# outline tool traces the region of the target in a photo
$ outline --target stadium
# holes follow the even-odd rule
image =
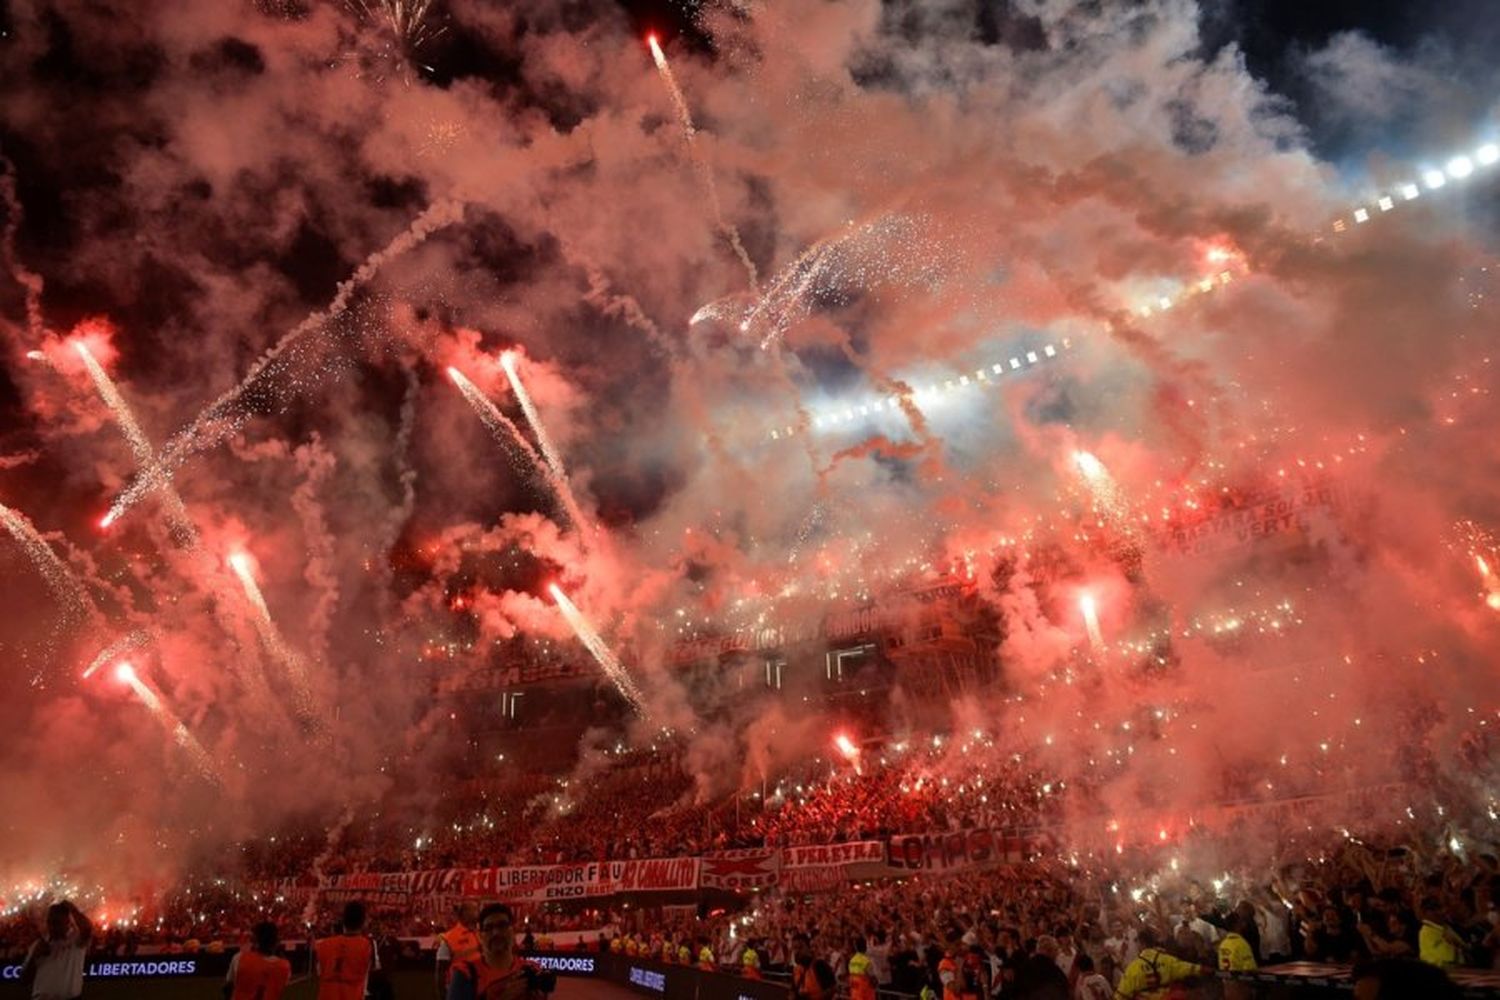
[[[1480,4],[1280,4],[1264,0],[787,0],[783,1],[261,0],[151,8],[91,0],[0,2],[0,543],[4,836],[0,838],[0,998],[724,997],[918,1000],[1500,995],[1500,807],[1493,730],[1500,722],[1500,451],[1494,442],[1500,108],[1493,19]]]

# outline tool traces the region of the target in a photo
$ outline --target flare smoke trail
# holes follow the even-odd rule
[[[21,261],[15,249],[16,239],[24,214],[16,190],[16,169],[8,158],[0,156],[0,163],[5,169],[0,174],[0,201],[6,208],[6,220],[3,232],[0,236],[0,251],[13,278],[23,289],[28,332],[33,343],[39,343],[46,334],[41,304],[44,282],[40,275],[28,269]]]
[[[252,413],[239,407],[240,399],[263,374],[276,375],[282,366],[277,363],[294,345],[346,312],[355,292],[373,278],[387,261],[415,247],[435,231],[462,220],[463,204],[445,199],[429,207],[405,230],[382,249],[371,255],[350,278],[338,285],[335,296],[325,310],[313,313],[284,336],[255,363],[239,384],[209,404],[186,428],[175,435],[163,450],[160,462],[151,468],[142,470],[132,484],[117,497],[106,516],[107,522],[113,522],[130,509],[148,492],[162,485],[189,457],[226,439],[247,422]]]
[[[569,517],[580,534],[586,536],[592,533],[592,525],[585,517],[573,493],[561,458],[550,438],[535,406],[518,375],[514,352],[507,351],[501,355],[501,362],[510,384],[533,430],[554,487]]]
[[[34,563],[56,598],[63,606],[70,621],[88,616],[91,605],[90,599],[79,580],[37,532],[29,520],[17,511],[0,503],[0,520]]]
[[[177,716],[166,708],[156,693],[141,680],[130,662],[121,662],[116,669],[116,678],[131,688],[136,696],[188,755],[203,776],[216,784],[221,782],[218,772],[205,748],[187,729]]]
[[[668,91],[678,115],[691,161],[708,198],[715,225],[730,243],[735,254],[746,271],[751,292],[758,295],[758,272],[744,247],[738,229],[725,219],[711,168],[696,148],[696,128],[687,104],[655,35],[651,34],[647,39],[658,73]]]
[[[256,610],[255,621],[257,630],[269,653],[281,663],[291,676],[298,710],[311,716],[313,705],[306,665],[300,655],[288,645],[276,625],[253,574],[249,558],[243,553],[234,553],[228,558],[229,565],[241,584],[248,599]]]
[[[98,669],[106,664],[114,661],[124,654],[145,646],[154,638],[150,631],[142,629],[132,632],[102,649],[81,674],[83,679],[89,679]]]
[[[627,671],[580,610],[575,606],[557,584],[550,584],[549,591],[564,618],[579,639],[604,670],[606,674],[642,718],[648,715],[641,693]]]
[[[138,465],[141,475],[153,476],[157,461],[153,447],[118,389],[84,342],[74,341],[74,346],[101,398],[111,411],[128,442]],[[161,477],[161,493],[169,523],[174,534],[190,547],[196,546],[198,536],[180,496],[167,477]],[[100,527],[109,528],[114,518],[108,514],[100,522]]]

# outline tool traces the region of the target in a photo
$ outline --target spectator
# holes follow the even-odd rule
[[[1078,975],[1075,993],[1075,1000],[1113,1000],[1114,988],[1107,978],[1096,970],[1094,961],[1086,952],[1077,956],[1075,966]]]
[[[46,915],[46,935],[32,945],[23,964],[20,976],[23,990],[29,990],[33,1000],[71,1000],[82,995],[85,958],[94,934],[93,924],[70,900],[64,900],[50,905]]]

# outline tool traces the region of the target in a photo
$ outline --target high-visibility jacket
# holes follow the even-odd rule
[[[356,934],[341,934],[317,940],[315,945],[319,983],[318,1000],[363,1000],[370,971],[374,962],[374,947],[370,938]]]
[[[962,1000],[961,985],[958,966],[952,957],[946,956],[939,961],[938,970],[939,977],[943,984],[943,1000]]]
[[[1142,1000],[1158,1000],[1166,995],[1166,985],[1199,974],[1202,968],[1196,964],[1183,961],[1157,948],[1145,948],[1127,967],[1116,989],[1116,1000],[1131,1000],[1136,997]]]
[[[524,982],[529,972],[534,975],[540,971],[539,965],[514,955],[510,967],[502,969],[490,966],[483,958],[473,962],[454,962],[447,1000],[486,1000],[490,997],[532,997],[525,989]]]
[[[716,971],[717,965],[713,951],[708,945],[703,945],[698,952],[698,964],[700,969],[704,971]]]
[[[747,947],[742,954],[741,961],[743,974],[746,978],[755,979],[760,979],[759,957],[753,948]]]
[[[869,956],[862,952],[855,952],[848,961],[849,984],[849,1000],[876,1000],[876,984],[873,971],[873,965]]]
[[[480,957],[481,951],[480,941],[477,933],[461,923],[457,923],[439,935],[441,941],[447,945],[449,961],[475,961]]]
[[[231,1000],[279,1000],[290,978],[291,971],[289,962],[283,958],[264,955],[258,952],[246,949],[238,952],[233,960],[233,987]]]
[[[828,990],[819,981],[811,964],[807,966],[795,966],[792,979],[793,991],[793,996],[799,1000],[829,1000],[833,995],[833,991]]]
[[[1257,967],[1252,950],[1247,940],[1237,933],[1229,932],[1220,941],[1218,945],[1219,969],[1226,971],[1246,971],[1253,970]]]
[[[1430,921],[1424,920],[1419,932],[1419,956],[1422,961],[1444,968],[1456,965],[1459,960],[1458,951],[1449,939],[1447,934],[1448,928]]]
[[[683,966],[687,966],[691,964],[691,950],[686,943],[681,943],[677,949],[677,959],[679,964]]]

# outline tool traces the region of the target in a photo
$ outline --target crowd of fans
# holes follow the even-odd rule
[[[861,976],[913,995],[961,982],[963,995],[1106,997],[1129,989],[1131,964],[1149,949],[1191,982],[1230,961],[1242,965],[1301,960],[1347,964],[1411,958],[1444,967],[1500,968],[1500,861],[1448,824],[1409,822],[1396,840],[1376,845],[1323,822],[1289,837],[1249,820],[1239,829],[1204,831],[1145,846],[1048,854],[1023,863],[845,885],[816,895],[772,891],[753,896],[753,909],[703,912],[693,906],[521,911],[517,932],[549,946],[605,948],[702,964],[705,947],[715,967],[797,979]],[[289,939],[326,924],[332,906],[321,907],[294,884],[320,875],[613,858],[681,856],[734,847],[787,846],[974,828],[1026,831],[1060,822],[1069,797],[1088,793],[1050,784],[1019,755],[970,754],[962,747],[888,745],[848,760],[816,761],[766,787],[704,803],[695,801],[694,784],[671,753],[627,755],[584,777],[517,776],[505,789],[491,788],[425,827],[397,826],[372,815],[325,830],[290,831],[245,846],[239,871],[206,873],[98,921],[93,951],[106,955],[212,952],[238,946],[254,923],[270,918]],[[396,949],[395,938],[429,938],[449,922],[446,914],[400,911],[374,903],[370,929]],[[14,960],[35,938],[35,914],[19,912],[0,922],[0,954]]]

